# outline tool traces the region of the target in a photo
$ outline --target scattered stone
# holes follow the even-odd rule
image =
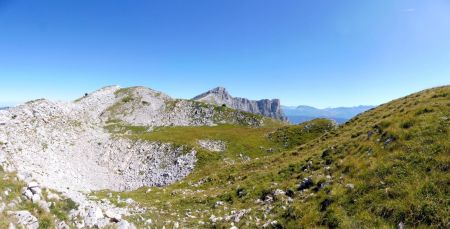
[[[38,203],[41,199],[40,195],[38,194],[33,194],[32,198],[31,199],[33,203]]]
[[[133,225],[135,224],[130,224],[129,222],[125,220],[122,220],[116,224],[117,229],[135,229],[137,228]]]
[[[102,211],[99,207],[91,207],[88,211],[87,215],[84,220],[86,225],[86,226],[91,227],[96,226],[99,220],[103,218],[104,217]]]
[[[238,188],[236,192],[237,196],[240,198],[242,198],[246,196],[247,195],[247,191],[243,188]]]
[[[327,198],[328,199],[323,200],[320,204],[320,211],[322,211],[322,212],[327,210],[327,209],[333,202],[332,200]]]
[[[6,204],[2,202],[0,204],[0,214],[3,213],[4,209],[5,211],[6,205]]]
[[[224,219],[221,217],[217,217],[214,215],[213,215],[208,219],[210,220],[212,224],[216,224],[216,223],[221,221]]]
[[[39,187],[39,184],[37,182],[33,181],[29,183],[28,184],[27,186],[29,189]]]
[[[233,211],[232,210],[231,215],[225,216],[225,221],[231,221],[235,223],[239,223],[244,216],[251,212],[251,209],[243,209],[245,210]]]
[[[346,184],[345,187],[349,190],[353,190],[355,188],[354,184]]]
[[[368,131],[367,136],[367,140],[371,140],[370,139],[374,133],[373,131]]]
[[[385,147],[388,146],[388,145],[396,140],[396,138],[392,136],[389,137],[385,140],[383,144],[384,144]]]
[[[5,196],[8,197],[11,191],[9,188],[5,190],[4,193]]]
[[[39,228],[39,224],[38,219],[29,212],[27,211],[17,211],[15,212],[9,212],[8,216],[9,215],[13,215],[17,220],[19,225],[24,227],[28,229],[37,229]]]
[[[56,229],[70,229],[70,227],[66,224],[67,223],[63,221],[59,223],[58,223],[56,227]]]
[[[282,190],[278,189],[276,189],[273,194],[275,196],[282,196],[286,194],[287,193]]]
[[[135,201],[133,199],[129,198],[125,200],[125,202],[126,204],[131,205],[135,203]]]
[[[149,219],[145,221],[145,225],[152,225],[153,223],[152,219]]]
[[[27,190],[22,194],[29,200],[32,200],[33,196],[33,194],[29,189],[25,189]]]
[[[121,215],[116,213],[110,209],[109,209],[105,211],[105,216],[110,219],[112,219],[110,220],[114,222],[118,222],[122,219]]]
[[[307,177],[309,178],[305,178],[300,184],[298,188],[299,191],[303,191],[303,190],[311,188],[314,184],[314,183],[311,177]]]
[[[287,189],[286,192],[286,196],[293,198],[295,194],[293,190],[289,189]]]
[[[222,201],[217,201],[215,204],[215,206],[216,208],[220,206],[224,206],[226,204]]]
[[[37,202],[40,209],[42,209],[44,212],[49,213],[50,213],[50,207],[49,203],[45,202],[47,201],[41,200]]]
[[[50,200],[57,201],[61,200],[60,196],[52,192],[48,191],[47,192],[47,199]]]
[[[200,146],[201,147],[209,151],[214,152],[223,152],[226,150],[226,146],[225,142],[217,140],[199,140],[198,143]]]

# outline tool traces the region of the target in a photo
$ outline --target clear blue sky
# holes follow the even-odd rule
[[[123,86],[144,85],[180,98],[188,98],[216,86],[225,86],[236,96],[254,98],[280,98],[285,105],[311,105],[319,107],[377,104],[426,88],[450,83],[450,1],[446,0],[189,0],[130,0],[126,1],[100,0],[0,0],[0,104],[10,104],[43,97],[62,100],[75,99],[82,94],[107,85],[117,84]]]

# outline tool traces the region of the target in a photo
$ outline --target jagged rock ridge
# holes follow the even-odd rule
[[[224,105],[231,108],[243,111],[261,115],[272,118],[281,120],[286,121],[287,119],[283,112],[281,107],[281,103],[279,99],[265,99],[256,101],[247,99],[246,98],[232,97],[224,87],[218,87],[199,95],[193,98],[193,100],[207,103],[214,104],[219,106]]]

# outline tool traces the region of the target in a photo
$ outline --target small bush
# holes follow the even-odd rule
[[[124,97],[122,100],[123,103],[127,103],[133,101],[134,99],[130,96],[126,96],[128,97]]]
[[[39,220],[39,228],[42,229],[47,229],[52,228],[52,223],[51,219],[47,217],[43,217],[43,218]]]
[[[331,229],[338,228],[340,225],[340,221],[335,215],[333,211],[327,211],[323,216],[320,223],[322,224],[320,225],[326,226]]]
[[[418,110],[418,111],[414,114],[419,115],[425,114],[433,112],[433,109],[426,108]]]
[[[413,126],[413,122],[411,121],[406,121],[402,123],[401,123],[400,127],[404,129],[408,129],[412,127]]]
[[[231,203],[233,202],[233,198],[231,194],[227,193],[220,195],[219,198],[220,200],[226,202]]]

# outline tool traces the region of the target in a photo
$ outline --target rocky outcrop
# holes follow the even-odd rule
[[[102,113],[101,117],[104,121],[113,120],[119,120],[134,125],[141,125],[153,127],[158,126],[213,126],[219,124],[237,124],[251,126],[260,126],[262,123],[262,119],[247,114],[241,111],[228,109],[219,109],[215,106],[188,100],[174,99],[163,93],[148,88],[140,87],[134,87],[117,90],[114,94],[115,96],[115,102],[112,104]]]
[[[213,104],[220,106],[224,105],[231,108],[264,116],[284,121],[288,120],[287,119],[282,110],[280,100],[278,99],[271,99],[273,100],[266,99],[257,101],[244,98],[232,97],[225,88],[221,87],[217,87],[209,91],[197,96],[193,98],[193,100],[206,103]]]

